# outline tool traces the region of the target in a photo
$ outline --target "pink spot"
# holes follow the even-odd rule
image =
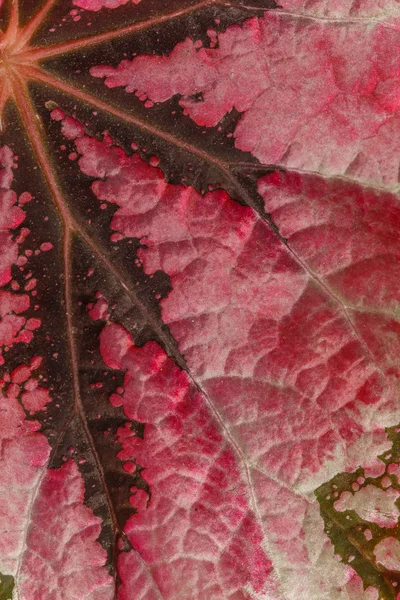
[[[121,240],[124,239],[124,235],[123,235],[120,233],[114,233],[110,236],[110,240],[114,243],[116,243]]]
[[[32,331],[40,327],[41,325],[41,319],[31,318],[26,322],[26,327],[27,329]]]
[[[24,286],[25,291],[29,291],[35,288],[37,283],[37,280],[33,278]]]
[[[35,390],[38,386],[39,383],[37,379],[33,378],[31,378],[25,383],[24,388],[27,391],[31,391]]]
[[[105,298],[99,298],[94,305],[88,312],[89,316],[94,320],[109,320],[108,304]]]
[[[26,192],[23,192],[20,196],[18,200],[19,205],[23,205],[26,203],[31,201],[33,197],[30,193]]]
[[[118,369],[122,368],[121,365],[121,361],[127,351],[134,344],[131,337],[124,327],[118,325],[114,325],[111,327],[105,327],[100,335],[100,346],[102,357],[106,365],[111,368]]]
[[[9,385],[7,389],[7,396],[11,398],[17,398],[20,392],[20,386],[15,383],[13,383]]]
[[[48,251],[52,249],[53,248],[53,244],[49,242],[45,242],[41,244],[40,249],[43,251]]]
[[[42,362],[43,358],[39,356],[35,356],[31,359],[30,364],[30,366],[31,370],[35,370],[38,369]]]
[[[91,11],[98,12],[103,8],[112,9],[117,8],[126,4],[130,1],[128,0],[73,0],[73,3],[77,6],[81,7],[86,10]],[[142,0],[132,0],[133,4],[137,4]]]
[[[13,370],[11,374],[11,381],[12,381],[16,383],[21,383],[25,381],[30,377],[31,373],[31,368],[26,365],[20,365],[20,366]]]
[[[21,396],[21,399],[26,410],[30,412],[31,414],[43,409],[51,400],[50,394],[45,388],[41,387],[37,387],[32,390],[23,392]]]
[[[384,566],[387,570],[392,571],[400,571],[400,541],[393,537],[386,537],[377,544],[374,549],[374,552],[377,562]]]
[[[56,121],[60,121],[65,117],[65,113],[59,108],[55,108],[57,109],[52,110],[50,114],[51,119],[52,119]]]
[[[149,164],[154,167],[156,167],[158,166],[160,161],[158,157],[156,156],[152,156],[149,161]]]
[[[66,116],[62,121],[62,131],[63,135],[69,139],[74,139],[80,137],[84,135],[85,130],[82,124],[71,116]]]
[[[28,228],[24,227],[22,228],[21,228],[20,232],[16,239],[17,243],[19,244],[23,243],[27,236],[29,235],[30,231]]]
[[[364,529],[364,535],[367,541],[369,541],[371,540],[373,536],[371,531],[370,529],[366,529],[365,531]]]

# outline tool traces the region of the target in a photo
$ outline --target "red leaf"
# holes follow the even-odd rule
[[[273,1],[254,0],[253,7],[236,0],[174,0],[167,9],[157,0],[45,0],[4,3],[0,41],[0,360],[2,364],[0,426],[0,600],[222,600],[397,600],[399,582],[400,411],[398,403],[400,210],[398,204],[398,16],[395,7],[383,2],[287,2],[277,9]]]

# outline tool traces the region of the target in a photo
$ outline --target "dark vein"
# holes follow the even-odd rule
[[[31,20],[27,24],[19,33],[19,47],[21,48],[30,41],[37,30],[43,23],[51,10],[55,4],[57,0],[46,0],[46,1]]]
[[[79,39],[60,43],[44,47],[32,47],[27,49],[25,53],[21,53],[24,59],[33,61],[42,60],[59,55],[75,51],[82,48],[88,48],[106,41],[117,39],[127,34],[144,30],[151,27],[159,25],[182,16],[191,14],[203,8],[214,6],[219,6],[227,8],[240,8],[245,10],[265,12],[271,7],[254,7],[221,0],[203,0],[194,5],[168,13],[160,15],[114,30],[83,37]]]
[[[12,0],[10,18],[7,29],[7,38],[11,41],[15,41],[17,34],[18,30],[19,14],[19,0]]]
[[[0,81],[0,90],[1,88],[0,95],[0,134],[3,132],[4,128],[3,115],[3,111],[6,104],[10,97],[10,88],[9,83],[7,78],[1,76]]]
[[[42,68],[33,66],[25,69],[26,77],[48,85],[73,97],[81,100],[104,112],[108,113],[135,126],[143,131],[167,142],[184,151],[197,156],[203,160],[214,165],[224,172],[229,169],[224,162],[217,159],[208,153],[185,141],[180,139],[169,133],[149,124],[125,111],[112,106],[102,101],[97,97],[91,94],[82,91],[74,85],[65,82],[49,73]]]
[[[104,250],[90,235],[71,213],[54,176],[50,159],[47,157],[42,139],[44,137],[42,133],[40,136],[40,149],[46,160],[41,163],[46,165],[46,179],[48,180],[53,196],[54,200],[62,218],[63,222],[68,224],[69,229],[73,231],[86,243],[93,253],[105,266],[129,295],[131,299],[142,313],[147,321],[165,345],[167,350],[170,355],[176,355],[176,349],[172,336],[166,334],[166,328],[160,325],[158,321],[140,300],[136,292],[129,285],[128,280],[109,258]],[[182,357],[177,361],[181,368],[187,370],[187,367]],[[31,107],[31,114],[35,110]]]
[[[69,53],[82,48],[86,48],[108,41],[119,38],[130,33],[144,30],[150,27],[159,25],[179,17],[193,13],[202,8],[218,4],[218,0],[203,0],[195,5],[157,16],[114,30],[83,37],[79,39],[60,43],[44,47],[33,47],[28,49],[23,54],[21,51],[21,59],[32,61],[43,60],[57,55]]]
[[[73,393],[75,409],[78,415],[92,453],[99,477],[103,487],[114,532],[122,535],[105,479],[103,468],[88,426],[80,392],[78,360],[74,334],[71,280],[72,276],[71,269],[71,242],[73,233],[76,229],[74,220],[67,209],[60,189],[53,173],[53,167],[45,149],[41,125],[24,84],[20,79],[14,76],[12,80],[12,91],[14,100],[34,151],[50,190],[54,202],[60,214],[63,226],[64,289],[66,308],[66,325],[73,383]]]
[[[248,4],[243,3],[239,1],[240,2],[225,1],[221,0],[220,5],[229,8],[238,8],[246,10],[253,12],[255,11],[260,12],[265,12],[273,9],[275,13],[276,9],[276,8],[269,6],[263,7],[259,6],[255,6]]]

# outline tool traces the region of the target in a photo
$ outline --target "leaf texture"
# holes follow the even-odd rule
[[[400,579],[398,403],[400,210],[398,204],[398,4],[379,2],[255,2],[174,0],[166,7],[157,0],[45,0],[2,3],[0,46],[0,350],[2,395],[0,399],[0,599],[24,600],[395,600]]]
[[[219,35],[210,29],[208,47],[199,49],[195,40],[188,38],[175,46],[169,56],[139,56],[130,61],[125,59],[116,66],[93,66],[89,72],[95,77],[105,78],[105,85],[111,88],[123,85],[127,92],[135,92],[147,102],[164,102],[178,93],[185,113],[199,125],[214,126],[233,108],[243,113],[235,128],[235,145],[241,150],[250,152],[262,162],[329,175],[340,175],[387,188],[397,188],[399,159],[396,142],[400,126],[397,113],[399,107],[398,58],[387,49],[398,45],[398,31],[381,24],[372,29],[368,22],[345,23],[338,28],[326,23],[270,12],[263,18],[251,18],[240,27],[233,27]]]

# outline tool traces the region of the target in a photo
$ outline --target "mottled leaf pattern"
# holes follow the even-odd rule
[[[400,4],[371,0],[305,1],[173,0],[166,6],[158,0],[14,0],[1,3],[0,64],[0,531],[0,600],[397,600],[400,592],[399,375],[400,334],[399,77]]]

